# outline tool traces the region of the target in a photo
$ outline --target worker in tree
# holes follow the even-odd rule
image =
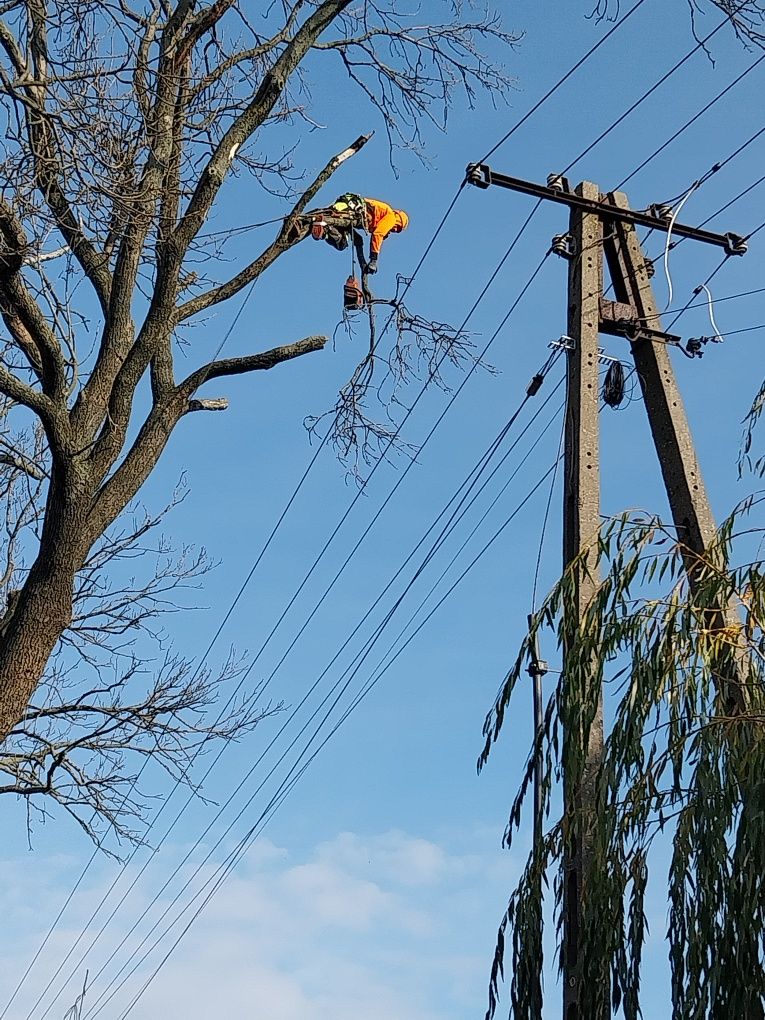
[[[323,217],[314,220],[312,230],[314,238],[323,239],[340,251],[347,247],[350,233],[355,228],[366,230],[370,235],[370,254],[366,269],[369,274],[377,272],[377,261],[383,242],[390,233],[399,233],[407,227],[409,220],[408,215],[402,210],[395,210],[387,203],[353,194],[346,194],[339,197],[326,212],[337,222],[330,224],[323,221]]]

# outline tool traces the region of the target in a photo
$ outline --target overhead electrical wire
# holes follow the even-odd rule
[[[504,454],[499,462],[471,498],[467,501],[470,492],[497,452],[501,442],[529,399],[527,395],[519,407],[472,471],[458,488],[431,526],[427,528],[402,565],[393,576],[383,591],[361,617],[359,623],[320,675],[308,694],[312,693],[313,689],[326,675],[363,624],[368,619],[405,566],[433,532],[437,523],[444,515],[447,509],[465,487],[469,478],[474,477],[449,519],[443,527],[402,592],[375,631],[366,641],[352,663],[346,669],[288,746],[277,763],[271,769],[206,855],[198,864],[193,874],[186,879],[186,883],[192,882],[244,813],[313,720],[327,701],[347,677],[350,670],[352,674],[342,689],[347,689],[347,685],[355,676],[363,662],[380,637],[404,599],[450,534],[464,517],[515,449],[522,438],[540,415],[560,387],[559,382],[535,413],[532,419]],[[168,905],[138,946],[133,949],[128,960],[92,1006],[97,1006],[133,957],[137,955],[150,936],[166,915],[184,894],[182,889]],[[539,434],[530,448],[515,468],[499,494],[485,513],[489,512],[525,463],[549,427],[549,423]],[[273,746],[274,740],[242,780],[227,802],[228,806],[247,780],[253,774],[267,752]],[[152,902],[139,920],[143,918],[167,887],[169,881],[152,897]],[[184,865],[194,849],[198,848],[206,834],[206,830],[178,867]],[[136,926],[135,923],[113,953],[117,953]],[[307,699],[307,694],[292,713],[294,717]],[[97,980],[104,968],[91,978],[91,985]],[[555,420],[561,411],[559,407],[551,421]],[[97,1015],[97,1011],[86,1015],[89,1017]],[[119,984],[121,988],[130,975]],[[111,994],[104,1004],[112,998]],[[548,360],[549,368],[553,364]]]
[[[646,0],[639,0],[622,17],[615,22],[610,30],[595,44],[544,94],[519,121],[515,123],[484,156],[480,162],[485,162],[522,126],[526,123],[529,119],[601,46],[611,38],[643,4]]]
[[[693,116],[689,119],[645,159],[626,177],[611,190],[615,192],[619,191],[677,138],[765,59],[765,53]],[[676,197],[682,199],[680,206],[674,209],[672,219],[673,224],[679,213],[682,206],[694,191],[726,166],[759,137],[765,129],[760,129],[722,161],[715,164],[700,178],[693,183],[687,191]],[[699,226],[703,226],[748,193],[765,180],[764,174],[760,179],[749,186],[702,222]],[[670,298],[667,304],[671,303],[672,288],[668,265],[668,252],[681,243],[683,239],[671,242],[671,228],[668,232],[664,252],[664,267],[669,286]],[[646,243],[644,238],[641,245]]]
[[[700,223],[699,226],[703,227],[714,218],[719,215],[748,194],[757,187],[761,185],[765,180],[765,174],[759,178],[740,192]]]
[[[545,540],[558,471],[558,466],[562,457],[565,434],[565,414],[562,420],[558,451],[541,525],[540,537],[534,571],[532,591],[532,613],[536,612],[536,603],[537,591]],[[567,396],[565,404],[569,402]]]
[[[755,295],[765,293],[765,287],[761,287],[715,298],[715,303],[720,304],[725,302]],[[672,314],[679,309],[670,308],[663,312],[658,312],[652,315],[640,317],[640,321],[647,321],[654,318],[658,318],[665,314]],[[706,301],[688,304],[684,310],[689,310],[694,308],[706,306]]]
[[[138,967],[178,922],[211,881],[212,887],[156,968],[133,999],[126,1010],[120,1014],[120,1020],[125,1020],[204,908],[234,868],[265,822],[304,773],[311,763],[348,717],[368,694],[425,625],[533,496],[553,470],[552,466],[517,506],[491,538],[462,572],[446,593],[432,609],[393,657],[378,674],[377,666],[371,679],[365,684],[311,755],[304,763],[296,774],[292,774],[303,756],[321,730],[339,699],[339,695],[314,732],[304,749],[255,823],[241,839],[227,859],[174,919],[139,962]],[[87,1016],[96,1017],[97,1012]]]
[[[761,230],[761,228],[765,226],[765,223],[764,223],[759,227],[758,226],[757,231]],[[742,151],[743,147],[739,147],[739,149],[735,152]],[[549,511],[550,498],[548,501],[548,509]],[[685,309],[682,309],[680,312],[681,315],[682,313]],[[556,459],[556,468],[557,466],[558,461]],[[543,533],[543,543],[544,541],[544,531]],[[730,298],[735,297],[731,295]],[[702,285],[702,287],[706,286],[707,285]],[[553,479],[553,483],[554,485],[554,480],[556,479]],[[753,232],[753,234],[756,233],[758,232]],[[754,328],[759,328],[757,327],[751,327]],[[742,331],[746,331],[748,330],[744,330]]]
[[[320,442],[262,547],[259,551],[247,575],[197,666],[197,672],[202,669],[224,627],[244,593],[287,514],[303,487],[328,439],[328,432]],[[63,915],[91,867],[100,848],[100,843],[89,858],[27,967],[0,1015],[0,1020],[4,1020],[7,1013],[51,937]],[[115,885],[141,847],[139,843],[128,856],[115,880],[107,890],[104,897],[79,935],[43,992],[44,996],[78,944],[84,932],[98,913]],[[451,213],[459,195],[459,190],[448,207],[404,287],[400,300],[406,295]],[[144,835],[150,831],[169,801],[168,797],[153,817]],[[203,740],[192,756],[189,766],[190,769],[207,741]],[[389,326],[395,313],[394,308],[380,333],[380,340]],[[242,687],[243,677],[228,700],[227,706]],[[170,798],[180,784],[179,779],[170,795]],[[225,706],[221,715],[227,710]]]
[[[660,84],[667,80],[669,76],[682,66],[689,57],[708,41],[722,25],[717,25],[719,26],[707,36],[688,54],[669,71],[663,77],[655,86],[650,89],[619,118],[604,132],[600,135],[598,139],[584,150],[566,169],[569,169],[585,155],[615,127],[636,108],[636,106],[656,90]],[[453,207],[457,197],[457,195],[450,206],[425,253],[419,263],[417,268],[419,268],[443,226],[449,213]],[[522,229],[523,230],[528,224],[528,220]],[[409,283],[409,286],[413,280],[414,274]],[[531,211],[533,216],[534,210]]]
[[[469,572],[488,550],[555,469],[553,464],[462,572],[448,590],[430,611],[389,662],[365,685],[299,771],[275,796],[261,815],[259,821],[240,842],[235,854],[202,903],[128,1008],[119,1019],[124,1020],[162,968],[183,937],[246,850],[248,845],[248,839],[257,834],[256,827],[260,821],[267,818],[290,791],[326,744],[400,656]]]
[[[701,40],[676,63],[656,82],[646,91],[618,118],[578,155],[574,161],[561,172],[565,174],[577,163],[587,155],[618,126],[639,106],[656,91],[715,36],[719,31],[729,23],[727,17]]]
[[[487,154],[486,159],[541,107],[589,58],[604,43],[642,6],[645,0],[640,0],[618,20],[605,36],[569,69],[548,91],[503,137],[497,145]],[[250,580],[252,575],[306,481],[326,441],[326,434],[314,454],[277,520],[272,531],[257,557],[251,573],[247,577],[204,656],[209,652]],[[4,1020],[8,1009],[15,999],[69,904],[95,859],[95,853],[88,861],[45,936],[41,944],[24,972],[0,1016],[0,1020]],[[402,296],[402,300],[413,283],[452,212],[465,184],[464,179],[442,217],[406,284]],[[283,217],[252,225],[253,228],[280,221]],[[381,337],[392,321],[392,313],[382,330]]]
[[[482,362],[489,350],[543,267],[549,256],[549,251],[544,255],[502,320],[453,393],[437,420],[426,436],[419,449],[423,450],[459,396],[477,367]],[[367,536],[372,527],[406,477],[415,462],[410,461],[386,499],[364,531],[330,584],[330,590],[337,581],[353,555]],[[514,238],[497,267],[492,274],[468,312],[459,328],[461,332],[465,327],[522,235],[531,218],[531,213]],[[298,591],[302,589],[318,563],[324,554],[353,507],[363,494],[363,490],[359,490],[305,576]],[[71,957],[71,953],[85,934],[93,920],[93,915],[80,932],[76,941],[39,997],[28,1016],[29,1020],[37,1007],[49,990],[53,982]],[[192,793],[188,798],[152,851],[152,857],[157,853],[188,807],[195,799]],[[297,637],[292,642],[280,661],[279,666],[283,662],[288,652],[292,649],[321,604],[329,593],[328,588],[310,615],[304,622]],[[255,658],[250,664],[237,685],[237,691],[241,688],[276,628],[274,627]],[[155,823],[170,801],[179,784],[176,785],[164,801],[154,820]],[[413,412],[424,391],[424,386],[408,410],[401,427]],[[225,749],[223,746],[200,781],[205,780]],[[117,883],[113,882],[107,890],[104,899],[109,896]],[[145,865],[127,891],[131,889],[145,869]],[[43,1019],[54,1005],[52,1001],[46,1011],[39,1019]],[[444,354],[433,371],[437,371],[446,354]],[[296,594],[290,602],[290,606],[295,602]],[[286,614],[286,609],[278,621],[282,620]],[[268,679],[273,679],[275,670]],[[66,979],[68,984],[73,975]],[[115,915],[113,911],[109,920]],[[56,994],[56,1000],[61,993]],[[376,464],[372,473],[377,469]],[[266,688],[261,688],[261,693]],[[91,943],[91,948],[96,943]],[[103,927],[99,935],[104,931]]]
[[[659,146],[647,157],[618,184],[614,187],[613,191],[619,191],[631,180],[665,150],[673,142],[729,92],[762,63],[765,59],[765,54],[763,54],[732,81],[700,110],[690,118],[664,142]]]
[[[765,329],[765,323],[759,323],[759,324],[747,327],[731,330],[716,333],[716,338],[724,338],[744,333],[761,330]],[[715,339],[710,337],[709,339]]]

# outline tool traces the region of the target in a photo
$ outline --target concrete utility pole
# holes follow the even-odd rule
[[[601,195],[597,186],[585,181],[573,191],[564,177],[551,174],[546,187],[495,172],[483,163],[467,166],[467,181],[482,190],[494,185],[570,206],[569,235],[555,239],[557,252],[571,258],[568,283],[568,404],[566,413],[563,545],[565,568],[580,556],[587,569],[578,572],[571,618],[564,622],[564,682],[577,685],[567,696],[588,699],[597,706],[586,742],[582,733],[564,733],[564,742],[579,741],[578,756],[585,764],[577,784],[564,775],[564,812],[576,825],[564,855],[563,970],[563,1020],[604,1020],[609,1015],[610,985],[608,972],[594,978],[598,986],[587,996],[597,1001],[597,1014],[584,1016],[581,1005],[582,981],[581,932],[591,866],[594,787],[603,752],[602,690],[593,690],[587,664],[567,667],[566,652],[598,583],[597,547],[591,543],[599,531],[599,334],[603,332],[628,338],[637,370],[652,434],[678,536],[688,549],[685,560],[690,585],[694,586],[698,561],[717,531],[697,461],[690,430],[669,358],[668,345],[679,343],[679,338],[662,332],[645,257],[634,229],[639,224],[668,232],[671,214],[660,206],[647,213],[631,210],[623,193]],[[674,222],[672,234],[722,247],[728,255],[744,255],[747,241],[737,234],[720,234]],[[603,292],[603,257],[605,253],[617,301],[606,301]],[[721,625],[736,622],[735,610],[726,604],[709,610]],[[741,686],[732,682],[730,662],[720,674],[733,700],[741,698]],[[541,838],[540,822],[535,816],[535,838]],[[535,648],[530,673],[538,656]]]
[[[603,222],[597,214],[573,207],[570,214],[570,234],[576,255],[569,263],[568,290],[568,337],[574,342],[567,359],[568,400],[565,423],[563,542],[564,570],[583,553],[586,561],[576,573],[573,618],[566,621],[563,669],[564,678],[572,674],[567,668],[567,648],[598,585],[598,549],[592,543],[600,528],[599,418],[599,299],[603,289]],[[602,690],[589,690],[593,680],[581,663],[576,672],[580,688],[576,693],[583,701],[592,699],[598,704],[589,734],[567,731],[562,739],[585,762],[581,781],[575,785],[564,776],[564,810],[567,816],[576,819],[575,834],[565,849],[565,875],[563,917],[564,961],[563,1020],[579,1020],[581,913],[590,870],[595,782],[603,753],[603,717]],[[596,201],[600,196],[596,185],[585,182],[577,187],[576,194]]]

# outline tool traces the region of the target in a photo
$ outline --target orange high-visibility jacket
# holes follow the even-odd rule
[[[404,229],[408,221],[405,212],[394,210],[389,204],[370,198],[365,198],[367,210],[367,229],[371,236],[370,245],[371,255],[376,257],[379,253],[383,242],[392,231]]]

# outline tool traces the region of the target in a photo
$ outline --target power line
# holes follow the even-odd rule
[[[235,607],[238,603],[283,521],[306,481],[327,441],[329,433],[327,431],[283,509],[266,542],[256,557],[253,565],[208,646],[197,668],[197,672],[201,669]],[[0,1016],[2,1020],[15,999],[93,863],[100,847],[100,843],[93,852],[21,978]],[[117,882],[140,848],[138,844],[129,855],[118,874],[66,955],[33,1007],[35,1009],[63,968]],[[461,185],[438,224],[411,276],[406,282],[399,301],[403,299],[414,281],[449,217],[462,190]],[[146,829],[145,836],[152,829],[180,784],[179,780]],[[241,679],[223,710],[221,716],[241,688],[247,673]],[[395,308],[389,316],[380,333],[380,340],[384,335],[395,315]],[[191,758],[188,768],[192,767],[206,740],[204,740]],[[244,307],[243,305],[224,339],[224,344]],[[138,775],[140,775],[148,762],[147,758]],[[429,384],[430,376],[423,389]],[[131,789],[138,780],[137,776]],[[220,753],[215,761],[219,761]]]
[[[492,335],[462,380],[421,445],[422,450],[426,446],[478,366],[484,359],[490,348],[528,290],[535,280],[549,256],[549,250],[543,257]],[[304,621],[298,634],[293,640],[277,665],[278,669],[301,635],[359,547],[368,535],[372,527],[405,479],[415,461],[410,461],[394,487],[364,531],[308,618]],[[532,213],[517,233],[499,264],[474,302],[459,328],[460,332],[464,329],[525,230],[531,219]],[[106,923],[110,921],[140,877],[151,859],[161,847],[194,798],[191,794],[165,832],[131,885],[125,892]],[[291,600],[287,609],[292,605],[348,516],[364,491],[359,490],[305,576],[298,590]],[[30,1013],[35,1009],[70,958],[71,952],[86,932],[93,919],[92,915],[71,950],[38,999]],[[239,682],[237,690],[241,688],[266,645],[275,632],[275,626],[262,645],[256,657],[249,665]],[[399,431],[413,412],[425,390],[423,386],[399,427]],[[153,824],[157,821],[178,787],[177,783],[156,815]],[[224,745],[205,773],[200,782],[204,781],[225,750]],[[105,929],[105,924],[86,952],[91,950]],[[55,1003],[55,998],[39,1020],[43,1020]],[[116,884],[114,881],[105,894],[105,898],[109,896]],[[432,373],[437,371],[446,354],[444,353]],[[286,609],[277,622],[277,627],[286,614]],[[268,682],[272,680],[277,670],[273,670]],[[370,479],[382,459],[374,467]],[[72,972],[66,983],[74,976]],[[258,694],[263,694],[264,686]],[[82,956],[80,963],[86,958]],[[61,994],[63,987],[56,997]]]
[[[658,147],[612,190],[619,191],[634,177],[667,148],[673,142],[749,74],[765,60],[765,54],[763,54],[739,75],[692,117],[688,120],[664,142]]]
[[[715,298],[715,304],[719,304],[733,300],[765,293],[765,286]],[[649,315],[640,317],[640,321],[648,321],[651,319],[658,318],[665,314],[671,314],[678,310],[670,308],[663,312],[659,312]],[[685,311],[700,307],[707,307],[707,301],[688,304],[683,310]]]
[[[722,213],[765,181],[765,175],[762,176],[740,192],[725,204],[713,213],[702,222],[699,226],[704,226],[712,219]]]
[[[534,486],[464,570],[381,672],[365,685],[322,741],[292,779],[287,776],[255,824],[240,841],[226,862],[219,868],[212,887],[158,965],[121,1015],[119,1020],[125,1020],[152,982],[160,972],[179,943],[241,858],[268,819],[303,775],[312,762],[351,714],[365,698],[439,608],[500,536],[554,470],[552,466]],[[188,908],[189,904],[170,924],[155,945],[169,932]],[[310,746],[327,717],[327,713],[306,746]],[[203,891],[203,887],[194,899]]]
[[[615,22],[611,29],[572,66],[538,101],[485,155],[480,162],[485,162],[525,123],[564,83],[620,28],[624,25],[627,21],[643,4],[646,0],[639,0],[622,18]]]
[[[561,172],[566,173],[594,148],[619,125],[640,105],[656,91],[690,59],[701,49],[705,47],[707,42],[729,22],[727,18],[721,22],[705,37],[701,40],[683,57],[653,85],[636,100],[631,106],[577,156],[575,160]]]
[[[357,625],[318,680],[318,684],[358,632],[421,546],[432,533],[435,527],[464,487],[468,486],[464,500],[477,482],[528,401],[528,393],[518,409],[511,417],[474,468],[444,507],[433,523],[426,529],[420,540],[377,598],[362,616]],[[183,866],[236,795],[284,731],[289,724],[289,719],[271,741],[268,746],[232,793],[213,819],[188,852],[179,867]],[[508,452],[511,452],[547,404],[552,395],[551,394],[531,419],[530,423],[523,430]],[[133,925],[115,951],[116,953],[151,906],[150,904],[139,919]],[[293,716],[303,706],[314,689],[315,684],[307,693],[293,711]],[[547,363],[540,371],[540,375],[546,374],[555,362],[556,358],[549,358]],[[106,923],[106,925],[127,896],[126,892]],[[462,500],[454,513],[452,519],[462,506]],[[163,843],[169,834],[169,829],[162,838]],[[155,895],[160,896],[166,885]],[[97,980],[101,970],[92,979]],[[181,816],[176,816],[174,823]],[[82,963],[84,956],[77,966]],[[90,948],[95,944],[95,939]],[[140,878],[140,872],[136,879]],[[103,927],[99,935],[103,933]]]
[[[715,337],[703,338],[713,340],[716,338],[723,338],[759,330],[765,329],[765,323],[759,323],[759,324],[751,326],[728,331],[720,332],[715,334]]]
[[[30,972],[47,944],[60,920],[88,872],[101,848],[106,837],[106,832],[96,845],[85,865],[34,955],[18,982],[0,1017],[3,1020]],[[246,291],[242,302],[236,314],[213,356],[212,361],[217,360],[229,339],[232,332],[245,309],[254,289],[255,280]],[[127,803],[129,798],[150,760],[147,756],[135,777],[132,779],[118,810]]]
[[[630,108],[615,121],[614,121],[612,125],[608,128],[589,146],[567,167],[565,172],[569,170],[580,160],[588,153],[619,124],[639,105],[647,98],[676,71],[700,48],[720,29],[725,22],[719,25],[711,32],[695,47],[681,60],[677,63],[653,86],[647,92],[643,94],[643,96],[630,106]],[[433,237],[430,242],[413,275],[410,279],[407,285],[407,290],[413,281],[414,277],[422,264],[422,263],[430,250],[441,230],[455,204],[458,197],[460,193],[462,186],[461,186],[454,198],[451,204],[443,218]],[[294,493],[289,505],[291,505],[292,500],[294,499],[303,483],[307,475],[314,463],[319,451],[317,449],[317,454],[314,456],[314,460],[312,461],[298,486],[298,490]],[[521,234],[528,224],[536,209],[538,205],[532,212],[526,222],[521,229]],[[625,19],[635,10],[640,6],[639,2],[626,16],[625,14]],[[383,331],[384,332],[387,328],[392,318],[392,314],[386,323],[385,328]],[[488,289],[488,284],[484,291],[479,298],[479,302],[484,294],[486,289]],[[509,134],[505,136],[506,139],[510,135],[515,128],[513,128]],[[543,97],[543,99],[538,105],[535,109],[540,105],[543,100],[548,97]],[[555,89],[550,91],[550,96]],[[375,469],[379,465],[375,464]],[[282,516],[279,522],[280,523],[283,518]],[[580,64],[574,66],[581,66],[581,61]],[[605,41],[605,40],[601,40],[601,43]],[[501,140],[499,144],[503,144]],[[587,54],[586,56],[582,59],[586,59]],[[520,126],[520,122],[517,126],[516,127]],[[154,820],[156,822],[156,816]],[[346,518],[344,516],[343,520]],[[496,150],[492,150],[492,152],[494,151]],[[490,286],[491,280],[489,284]],[[404,424],[402,421],[402,425]],[[333,535],[332,537],[334,537],[334,533]],[[642,0],[639,1],[642,2]],[[151,823],[154,824],[154,822]],[[15,998],[15,992],[14,995]],[[593,51],[594,53],[594,48]],[[573,68],[572,71],[573,73]],[[464,181],[463,184],[464,186]],[[516,240],[517,242],[517,237]],[[405,292],[406,294],[406,289]],[[325,439],[326,441],[326,436]],[[355,504],[355,499],[354,502]],[[285,512],[286,514],[286,509]],[[277,526],[278,528],[278,523]],[[38,954],[39,956],[39,951]],[[22,981],[23,983],[23,978]]]
[[[235,817],[210,849],[205,857],[197,866],[189,881],[193,881],[198,874],[254,800],[257,795],[273,775],[278,767],[284,760],[322,708],[348,675],[349,671],[353,670],[342,690],[345,690],[380,637],[404,599],[430,562],[438,549],[442,547],[446,540],[486,488],[497,472],[516,448],[523,437],[544,410],[559,388],[560,382],[550,393],[547,398],[535,413],[531,420],[504,454],[500,461],[466,504],[467,498],[494,456],[498,451],[503,438],[507,435],[529,398],[527,394],[517,410],[503,428],[475,467],[461,484],[432,524],[423,533],[421,538],[411,551],[402,565],[395,573],[381,593],[361,617],[359,622],[353,631],[316,680],[312,687],[293,712],[292,717],[296,715],[298,710],[304,705],[308,697],[328,673],[343,651],[350,643],[365,621],[370,618],[372,614],[396,579],[402,572],[404,568],[432,534],[438,522],[444,515],[450,506],[457,498],[460,492],[465,489],[464,493],[457,506],[422,560],[419,566],[409,580],[402,593],[396,600],[393,606],[371,636],[367,638],[365,643],[357,654],[355,659],[335,683],[294,738],[278,760],[238,812]],[[138,953],[148,940],[153,932],[167,914],[183,895],[182,889],[176,895],[144,937],[139,945],[132,952],[120,971],[104,990],[96,1001],[96,1005],[103,1000],[105,995],[125,968]],[[244,785],[246,781],[255,771],[280,734],[278,734],[242,780],[224,807],[228,806]],[[549,426],[548,424],[532,445],[529,451],[521,460],[503,488],[503,492],[516,475],[528,458]],[[169,880],[155,895],[142,916],[143,917],[158,899],[169,883]],[[186,856],[179,866],[180,868],[187,861],[190,855],[201,843],[206,833],[201,835],[192,849]],[[118,986],[122,987],[137,967],[135,967]],[[117,987],[106,1001],[110,1000],[119,989]],[[118,952],[125,939],[115,950],[114,953]],[[472,475],[472,480],[469,486],[465,487]],[[285,723],[280,732],[284,730],[289,723]],[[104,968],[95,975],[95,981]],[[129,937],[136,925],[127,933]],[[551,367],[552,361],[548,358],[548,366]],[[560,407],[553,419],[553,421],[559,412]],[[207,830],[212,827],[213,820]],[[137,966],[144,960],[144,956]],[[100,1008],[106,1005],[105,1001]]]
[[[565,415],[561,427],[561,431],[558,448],[558,453],[551,479],[550,486],[541,525],[540,538],[535,565],[532,590],[532,613],[536,611],[536,603],[537,589],[546,534],[557,477],[557,470],[561,459],[565,433]]]

